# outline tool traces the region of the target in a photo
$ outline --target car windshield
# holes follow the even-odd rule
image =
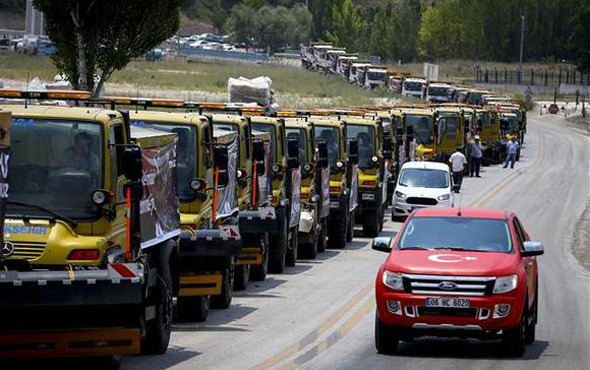
[[[11,126],[11,156],[9,170],[9,201],[38,205],[58,214],[74,219],[91,219],[100,216],[99,209],[91,201],[91,194],[94,190],[103,188],[101,161],[103,144],[102,125],[94,122],[52,119],[13,118]],[[32,208],[9,204],[7,214],[22,214],[45,215],[43,211]]]
[[[437,188],[447,188],[449,185],[449,175],[447,171],[439,170],[415,168],[407,168],[402,170],[398,184],[403,186],[414,187]]]
[[[301,164],[305,164],[309,163],[307,159],[307,145],[306,134],[305,130],[297,128],[287,128],[286,131],[288,139],[297,139],[299,144],[299,157]]]
[[[152,122],[139,120],[130,122],[133,126],[145,127],[167,132],[175,133],[178,137],[176,148],[176,190],[179,200],[190,200],[194,198],[195,192],[190,187],[190,181],[196,177],[197,159],[197,132],[196,128],[192,126],[166,122]]]
[[[416,91],[421,92],[422,90],[422,83],[418,82],[404,82],[404,89],[408,91]]]
[[[401,236],[397,248],[401,250],[414,248],[435,249],[455,249],[471,251],[508,253],[512,252],[512,246],[509,226],[506,220],[459,217],[414,217],[407,224]]]
[[[366,125],[361,125],[347,124],[347,139],[349,140],[356,139],[358,143],[358,157],[359,159],[358,166],[363,169],[372,167],[372,158],[374,155],[374,128]]]
[[[368,76],[366,77],[370,80],[377,81],[385,81],[387,76],[385,73],[381,72],[368,72]]]
[[[252,124],[252,129],[257,131],[266,132],[270,133],[271,139],[271,146],[270,144],[271,152],[271,165],[276,163],[277,161],[277,139],[276,130],[275,130],[273,125],[269,124],[263,124],[257,123],[259,124]]]
[[[433,143],[432,125],[432,121],[430,116],[424,115],[406,115],[406,126],[412,126],[416,139],[419,144],[423,144],[428,145]]]
[[[321,126],[318,125],[314,126],[315,130],[316,140],[318,142],[322,140],[327,143],[328,152],[328,156],[330,164],[331,171],[336,171],[337,169],[336,163],[339,161],[339,147],[340,139],[339,130],[335,127],[325,126]]]

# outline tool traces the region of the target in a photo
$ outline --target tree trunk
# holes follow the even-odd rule
[[[88,90],[87,77],[87,71],[86,48],[86,44],[83,36],[81,30],[76,30],[76,40],[78,56],[78,85],[77,89],[84,90]]]

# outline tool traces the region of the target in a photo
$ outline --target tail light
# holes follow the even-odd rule
[[[366,180],[368,181],[363,181],[362,184],[363,187],[375,187],[376,185],[376,181],[374,180]]]
[[[340,186],[330,186],[330,193],[341,193],[342,191],[342,187]]]

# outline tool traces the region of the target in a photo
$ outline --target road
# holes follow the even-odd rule
[[[130,357],[123,360],[122,369],[237,369],[290,368],[299,367],[311,369],[467,369],[587,369],[590,365],[590,278],[569,252],[569,244],[574,225],[584,210],[585,201],[589,195],[589,138],[562,125],[557,119],[530,115],[528,132],[522,157],[513,171],[499,166],[485,167],[480,178],[466,178],[461,203],[466,206],[480,206],[512,210],[517,213],[533,240],[544,242],[546,254],[540,257],[540,321],[537,332],[537,341],[529,347],[523,359],[503,358],[499,342],[424,339],[402,344],[400,354],[396,356],[377,355],[373,345],[374,305],[373,281],[378,268],[385,258],[385,254],[370,250],[370,239],[358,237],[343,250],[329,250],[312,261],[302,261],[282,275],[272,275],[263,283],[252,284],[247,291],[237,293],[230,310],[212,311],[208,322],[200,324],[175,324],[171,346],[166,356]],[[388,220],[383,235],[394,235],[401,225]]]

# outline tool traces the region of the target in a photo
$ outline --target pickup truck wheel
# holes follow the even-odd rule
[[[234,286],[234,290],[244,290],[247,288],[249,280],[250,272],[250,265],[237,265],[239,266],[235,266],[234,283],[233,288]]]
[[[326,248],[327,238],[327,228],[328,226],[327,221],[327,217],[324,217],[322,220],[320,225],[321,229],[317,239],[317,252],[320,253],[324,252]]]
[[[141,352],[144,354],[162,354],[166,353],[170,339],[172,323],[173,308],[172,285],[171,273],[169,269],[158,269],[157,282],[157,286],[153,293],[155,309],[155,318],[146,323],[146,333],[141,344]]]
[[[528,315],[527,325],[525,331],[525,344],[531,344],[535,341],[536,337],[536,326],[538,310],[538,299],[536,296],[531,313]]]
[[[203,322],[207,320],[210,308],[210,295],[205,295],[203,296],[190,296],[178,297],[177,300],[176,311],[178,320],[184,322]]]
[[[269,250],[269,241],[268,234],[265,234],[262,238],[260,243],[263,250],[262,259],[262,263],[259,265],[255,265],[251,266],[250,271],[250,279],[254,281],[265,281],[268,270]]]
[[[379,233],[381,225],[381,216],[382,212],[380,209],[375,212],[371,212],[367,214],[363,214],[363,236],[368,237],[375,238]]]
[[[233,268],[228,268],[223,271],[222,285],[221,294],[212,296],[211,299],[211,308],[222,309],[226,309],[230,307],[233,296],[233,286],[234,272]]]
[[[397,353],[399,345],[399,338],[396,334],[394,329],[385,325],[376,314],[375,317],[375,346],[378,353],[383,354],[393,354]]]
[[[280,233],[276,234],[271,234],[270,239],[269,262],[268,268],[269,272],[274,273],[283,273],[285,268],[286,260],[286,254],[288,238],[288,231],[286,224]],[[285,225],[287,221],[285,220]]]
[[[329,247],[334,248],[341,249],[345,248],[346,244],[347,225],[346,218],[341,218],[329,223],[327,232],[328,234],[328,243]]]
[[[296,265],[297,256],[298,252],[298,236],[297,227],[290,229],[290,239],[287,250],[286,257],[286,266],[292,267]]]
[[[509,329],[504,331],[502,339],[504,345],[506,349],[508,355],[516,357],[520,357],[524,354],[525,350],[525,341],[526,329],[528,317],[528,312],[524,308],[522,316],[519,323],[516,328]]]
[[[354,236],[355,216],[355,212],[352,212],[349,217],[349,220],[346,235],[346,242],[350,242],[352,241]]]

